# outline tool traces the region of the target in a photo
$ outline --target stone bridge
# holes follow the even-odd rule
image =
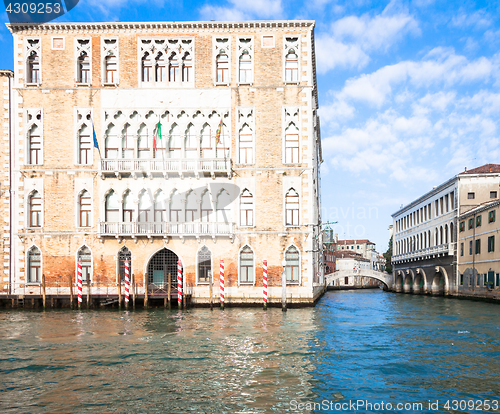
[[[360,269],[358,270],[340,270],[333,273],[327,274],[325,276],[327,286],[331,284],[333,281],[345,278],[346,277],[357,276],[357,277],[361,276],[373,278],[378,280],[385,284],[387,290],[392,290],[393,286],[393,275],[385,272],[381,272],[369,269]]]

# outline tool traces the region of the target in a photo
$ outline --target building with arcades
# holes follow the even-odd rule
[[[463,245],[458,251],[457,240],[465,228],[463,222],[457,230],[458,222],[462,221],[461,217],[470,216],[477,207],[499,199],[500,173],[500,164],[487,164],[480,167],[463,171],[393,214],[393,254],[392,258],[394,281],[394,289],[399,292],[422,294],[426,293],[435,294],[470,296],[471,292],[464,292],[463,274],[468,267],[461,264],[472,260],[463,256]]]
[[[175,293],[177,261],[181,261],[184,288],[195,304],[209,303],[209,280],[213,280],[213,300],[218,298],[219,260],[225,260],[226,303],[259,303],[262,299],[262,262],[268,260],[269,301],[281,300],[281,275],[284,262],[290,302],[312,305],[322,292],[319,175],[321,156],[314,46],[314,21],[251,21],[247,22],[70,23],[8,24],[14,41],[13,126],[11,133],[12,187],[14,191],[9,290],[13,293],[36,294],[44,275],[48,288],[63,292],[69,280],[75,281],[77,262],[81,260],[84,283],[92,294],[112,290],[123,277],[125,260],[130,262],[138,294],[164,294],[169,284]]]

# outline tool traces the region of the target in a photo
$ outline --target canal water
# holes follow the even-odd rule
[[[315,308],[263,311],[259,308],[218,310],[194,309],[181,312],[159,309],[144,311],[0,311],[0,413],[237,413],[336,412],[477,412],[479,401],[500,400],[500,305],[435,297],[385,293],[378,290],[328,292]]]

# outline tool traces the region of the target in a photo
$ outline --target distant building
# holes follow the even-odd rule
[[[337,250],[339,253],[347,251],[350,251],[361,254],[364,258],[369,260],[370,264],[369,269],[378,270],[379,254],[375,249],[376,248],[376,244],[366,239],[362,239],[360,240],[339,240],[337,244]]]
[[[487,164],[472,170],[462,172],[411,203],[392,215],[394,232],[392,261],[394,278],[394,289],[399,292],[446,294],[455,295],[459,294],[457,239],[457,218],[479,205],[499,198],[500,164]]]
[[[341,279],[338,279],[333,282],[333,287],[344,288],[360,288],[377,287],[379,283],[377,280],[369,277],[361,276],[362,270],[371,269],[371,264],[370,259],[363,257],[363,255],[354,251],[345,249],[346,250],[337,250],[336,266],[336,270],[340,271],[343,270],[347,270],[352,271],[352,276],[347,276]]]

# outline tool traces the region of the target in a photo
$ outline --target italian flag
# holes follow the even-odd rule
[[[153,138],[153,147],[156,151],[157,149],[157,140],[161,140],[162,137],[161,132],[161,124],[159,120],[155,128]]]

